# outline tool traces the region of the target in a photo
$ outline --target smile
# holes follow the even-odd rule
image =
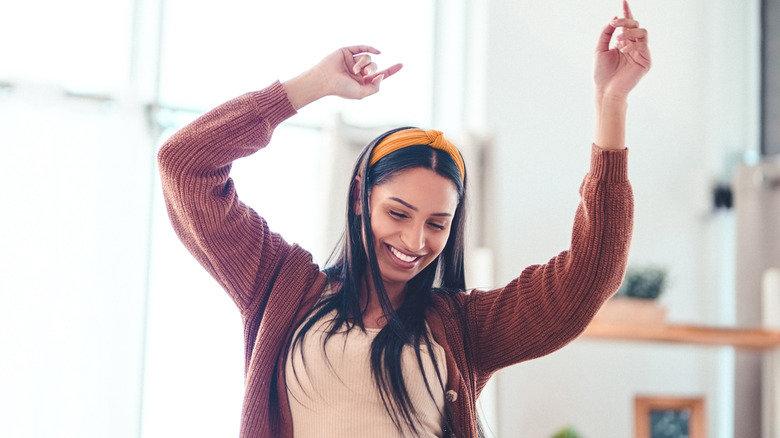
[[[401,252],[395,248],[389,245],[388,246],[388,247],[391,253],[400,260],[404,262],[410,263],[414,262],[420,258],[422,256],[412,256],[405,254]]]

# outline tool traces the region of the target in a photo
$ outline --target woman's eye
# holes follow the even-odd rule
[[[393,211],[392,210],[388,213],[393,216],[397,218],[407,218],[407,215],[404,214],[399,212]]]
[[[429,223],[429,225],[439,230],[443,230],[445,228],[444,225],[439,224],[435,223]]]

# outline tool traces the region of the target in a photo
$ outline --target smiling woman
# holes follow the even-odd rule
[[[434,342],[425,323],[425,312],[432,298],[433,284],[455,290],[464,288],[462,264],[456,261],[463,259],[463,201],[465,193],[460,154],[454,146],[445,151],[427,143],[444,140],[439,132],[432,141],[418,129],[400,129],[383,134],[365,147],[354,169],[347,214],[348,222],[344,243],[337,253],[337,258],[325,272],[330,283],[342,285],[311,310],[313,314],[294,336],[291,360],[304,361],[308,336],[312,330],[326,332],[325,343],[343,331],[377,330],[361,357],[372,377],[359,387],[378,388],[378,393],[371,391],[346,396],[347,404],[365,407],[364,424],[339,407],[345,404],[343,392],[335,392],[313,407],[302,404],[295,395],[290,398],[293,423],[297,425],[330,423],[327,419],[342,418],[329,428],[329,436],[402,435],[441,436],[446,429],[440,418],[443,411],[443,357],[435,352],[442,348]],[[298,386],[298,372],[286,376],[288,385]],[[423,385],[408,385],[409,379],[415,379]],[[313,425],[303,430],[320,430]],[[322,320],[329,324],[322,328]]]
[[[393,302],[399,305],[403,302],[404,285],[437,258],[445,246],[460,197],[456,185],[450,180],[426,168],[413,168],[398,173],[397,177],[375,187],[370,196],[371,225],[378,262],[383,282]],[[419,190],[423,186],[427,190]]]

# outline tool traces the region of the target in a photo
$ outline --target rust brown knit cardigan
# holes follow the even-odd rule
[[[230,173],[231,163],[266,146],[276,126],[296,113],[278,81],[262,91],[245,94],[216,107],[172,136],[159,150],[158,159],[167,209],[174,228],[184,245],[231,296],[243,318],[245,349],[245,392],[240,437],[292,437],[292,424],[285,386],[284,363],[291,335],[325,288],[326,278],[308,252],[269,230],[264,218],[238,200]],[[447,391],[457,396],[449,398],[456,437],[477,437],[476,399],[490,376],[498,369],[553,352],[578,337],[603,303],[618,287],[625,270],[632,226],[633,198],[626,170],[627,151],[604,151],[592,145],[590,169],[580,188],[581,202],[576,210],[570,248],[543,264],[526,267],[518,277],[500,289],[445,296],[436,294],[426,316],[435,339],[446,350]]]

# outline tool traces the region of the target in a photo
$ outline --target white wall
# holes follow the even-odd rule
[[[150,215],[153,147],[144,125],[143,114],[123,102],[107,105],[98,102],[63,97],[60,88],[40,86],[21,87],[0,97],[0,142],[3,158],[0,242],[0,435],[7,437],[137,437],[140,401],[142,349]]]
[[[678,322],[726,324],[734,320],[728,305],[733,302],[733,215],[708,215],[709,185],[715,179],[730,176],[731,164],[724,158],[757,148],[757,2],[634,0],[631,4],[636,19],[647,28],[655,65],[630,98],[627,142],[630,152],[630,175],[636,196],[636,218],[630,264],[655,263],[669,267],[671,282],[662,302],[668,305],[670,319]],[[591,72],[593,48],[601,28],[622,9],[620,0],[538,2],[511,0],[491,0],[488,8],[486,124],[496,136],[496,240],[497,280],[506,282],[529,264],[543,262],[567,247],[579,185],[587,168],[594,123]],[[732,437],[731,352],[727,350],[587,341],[580,341],[546,358],[504,370],[499,376],[499,436],[545,436],[570,423],[586,436],[625,437],[631,434],[633,395],[640,392],[673,395],[701,394],[707,398],[709,436]]]

